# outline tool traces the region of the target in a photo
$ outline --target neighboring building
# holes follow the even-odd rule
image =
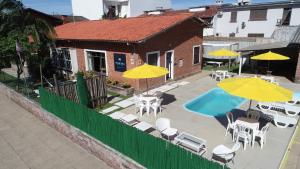
[[[66,15],[54,15],[55,17],[61,19],[63,23],[64,24],[72,22],[87,21],[88,19],[82,16],[78,16]]]
[[[73,15],[82,16],[91,20],[96,20],[100,19],[104,16],[109,14],[124,18],[125,17],[133,17],[141,15],[144,11],[151,10],[162,9],[166,9],[171,8],[171,0],[83,0],[72,0],[72,7]]]
[[[213,22],[214,32],[214,36],[227,37],[263,37],[270,38],[277,26],[292,26],[300,24],[300,18],[299,20],[300,12],[300,1],[290,1],[270,2],[264,3],[252,4],[248,5],[243,2],[241,5],[221,5],[218,13],[215,17]]]
[[[165,15],[174,14],[185,13],[189,13],[194,14],[194,16],[199,18],[206,22],[207,26],[204,28],[203,32],[203,36],[212,36],[213,34],[212,22],[214,17],[217,13],[218,9],[218,6],[214,5],[209,5],[211,6],[204,6],[192,7],[188,9],[177,10],[169,9],[153,10],[144,12],[144,15]],[[202,27],[201,28],[202,30]]]
[[[192,14],[188,13],[181,13],[181,14],[145,16],[124,19],[93,21],[86,21],[61,25],[56,28],[57,36],[57,50],[65,54],[61,55],[69,66],[69,71],[75,73],[78,71],[86,71],[90,70],[105,73],[109,79],[125,82],[130,84],[138,90],[146,90],[146,85],[145,80],[126,79],[122,77],[123,72],[145,63],[165,67],[171,72],[165,77],[148,80],[150,87],[154,87],[164,83],[169,80],[181,78],[201,71],[202,66],[202,44],[204,23]]]
[[[41,19],[45,21],[49,24],[53,26],[57,26],[63,24],[63,22],[61,18],[58,18],[54,16],[47,14],[31,8],[26,8],[25,11],[29,13],[33,16],[37,18]]]

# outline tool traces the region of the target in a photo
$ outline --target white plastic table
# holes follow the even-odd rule
[[[258,120],[248,118],[244,117],[239,117],[235,122],[236,125],[242,125],[247,127],[251,129],[252,131],[252,139],[251,144],[252,142],[252,148],[254,145],[255,138],[257,131],[259,131],[259,124]]]

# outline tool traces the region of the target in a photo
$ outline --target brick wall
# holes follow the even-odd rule
[[[58,42],[57,46],[62,47],[71,47],[77,49],[78,66],[81,71],[86,71],[84,49],[101,50],[106,51],[108,70],[108,78],[110,79],[128,83],[138,90],[146,90],[146,79],[139,80],[122,78],[122,72],[116,72],[114,69],[114,64],[113,53],[121,53],[126,54],[126,65],[128,70],[140,65],[146,62],[146,52],[160,51],[160,66],[165,67],[165,51],[174,50],[174,78],[177,79],[201,71],[201,63],[196,65],[192,65],[193,57],[193,46],[202,44],[203,36],[202,37],[203,26],[202,24],[193,20],[187,20],[180,24],[147,40],[148,41],[137,44],[100,42],[82,42],[62,41]],[[148,79],[149,89],[165,83],[165,76],[160,78],[152,79]],[[179,67],[179,59],[183,59],[183,66]]]

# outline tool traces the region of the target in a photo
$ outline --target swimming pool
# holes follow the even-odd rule
[[[228,112],[237,107],[238,107],[246,101],[245,99],[239,97],[233,96],[227,93],[221,89],[219,88],[214,88],[206,93],[184,104],[184,108],[188,110],[189,111],[199,114],[212,117],[223,116]]]

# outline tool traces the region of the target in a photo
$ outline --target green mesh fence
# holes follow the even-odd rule
[[[79,103],[83,105],[88,106],[89,102],[88,90],[86,84],[85,79],[83,77],[83,73],[77,73],[77,84],[76,82],[77,86],[77,92],[79,100]]]
[[[87,133],[100,141],[132,159],[149,169],[220,169],[224,167],[217,163],[210,161],[188,151],[162,139],[150,135],[112,119],[108,116],[99,113],[82,105],[70,101],[64,98],[58,96],[40,87],[40,102],[42,107],[73,126]]]

